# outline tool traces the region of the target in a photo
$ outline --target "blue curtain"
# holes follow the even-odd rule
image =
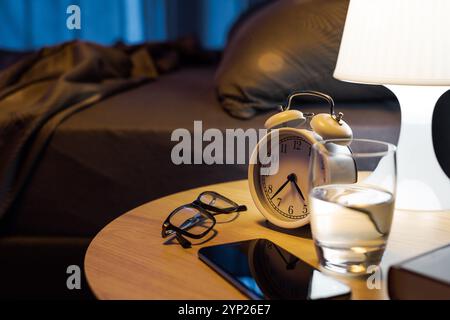
[[[104,44],[110,44],[120,41],[130,44],[148,41],[160,41],[174,39],[185,35],[192,34],[198,37],[205,48],[214,49],[221,49],[224,45],[229,28],[239,15],[252,6],[266,0],[0,0],[0,48],[14,50],[25,50],[34,49],[74,39],[80,39],[92,41]],[[74,4],[81,8],[81,30],[69,30],[66,26],[66,20],[69,16],[66,12],[68,6]]]

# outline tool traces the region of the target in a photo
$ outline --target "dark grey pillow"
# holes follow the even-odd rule
[[[294,91],[303,90],[318,90],[329,94],[334,98],[341,101],[385,99],[395,99],[389,90],[381,86],[353,84],[336,80],[332,76],[336,61],[349,0],[279,0],[264,7],[252,14],[235,28],[224,51],[224,55],[216,74],[216,86],[219,98],[224,108],[232,115],[239,118],[250,118],[261,110],[272,110],[285,101],[288,95]]]

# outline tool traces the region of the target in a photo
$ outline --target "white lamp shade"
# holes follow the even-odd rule
[[[354,82],[380,84],[419,85],[450,85],[450,0],[351,0],[349,6],[334,76],[337,79]]]

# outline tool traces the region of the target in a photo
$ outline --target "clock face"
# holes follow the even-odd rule
[[[309,217],[309,210],[307,200],[309,189],[309,184],[308,175],[312,144],[310,140],[299,134],[286,134],[280,135],[279,142],[279,169],[277,173],[273,175],[260,175],[256,187],[260,189],[259,196],[265,208],[275,215],[279,215],[284,220],[301,220]]]
[[[257,161],[258,147],[254,150],[249,168],[249,186],[252,197],[258,209],[271,223],[284,228],[297,228],[309,223],[310,214],[308,203],[308,198],[310,185],[309,178],[309,170],[312,152],[312,145],[318,141],[315,134],[311,130],[290,128],[279,128],[279,156],[278,171],[272,175],[262,175],[260,170],[273,164],[263,165]],[[315,170],[319,170],[314,174],[316,179],[337,183],[355,183],[357,179],[357,169],[349,147],[335,144],[330,152],[338,151],[349,156],[328,157],[326,162],[321,161],[316,163]],[[267,145],[266,150],[270,150],[271,142],[271,134],[267,134],[259,143],[258,146]]]

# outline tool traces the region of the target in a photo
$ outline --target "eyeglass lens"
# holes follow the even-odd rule
[[[183,230],[185,230],[194,235],[200,235],[206,231],[212,228],[214,224],[213,220],[206,214],[196,208],[192,206],[184,206],[174,214],[172,216],[170,219],[170,223],[175,226]]]
[[[201,203],[216,207],[216,208],[223,209],[232,209],[237,207],[237,204],[226,198],[214,193],[209,192],[205,192],[200,195],[199,200]]]

